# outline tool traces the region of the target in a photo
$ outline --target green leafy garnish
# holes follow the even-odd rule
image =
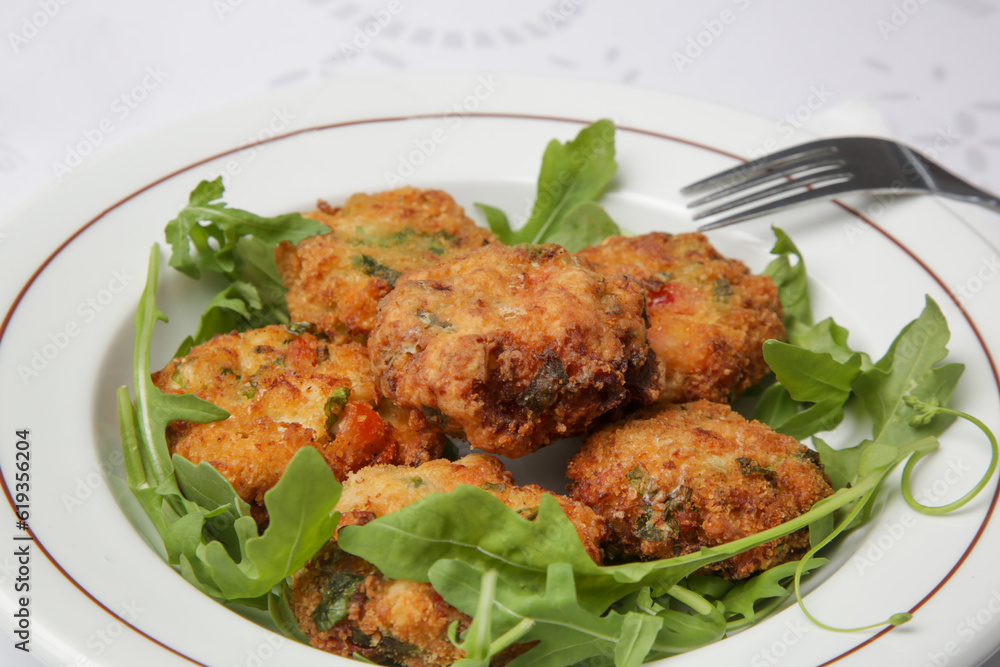
[[[848,331],[831,320],[813,321],[804,259],[789,236],[775,228],[774,259],[764,272],[775,280],[784,309],[788,342],[768,341],[763,351],[776,379],[760,396],[755,417],[798,439],[811,438],[836,491],[797,518],[749,537],[675,558],[606,566],[595,565],[554,496],[544,494],[538,506],[512,510],[487,490],[464,485],[447,494],[435,494],[364,525],[344,527],[334,547],[367,560],[391,578],[431,583],[443,599],[474,619],[461,637],[453,625],[448,637],[467,654],[456,667],[485,667],[512,643],[534,644],[511,662],[512,667],[561,667],[584,661],[592,667],[630,667],[697,648],[754,623],[788,602],[791,594],[814,623],[834,631],[805,608],[800,587],[805,574],[827,562],[818,551],[871,517],[875,497],[892,471],[903,462],[902,495],[916,511],[938,515],[963,507],[985,487],[998,467],[998,441],[982,421],[946,406],[962,373],[962,365],[945,363],[949,331],[939,307],[928,297],[922,314],[905,327],[879,362],[849,346]],[[167,561],[192,584],[218,600],[268,610],[278,630],[304,641],[288,602],[289,578],[328,542],[340,518],[334,510],[341,489],[319,452],[309,447],[297,453],[265,500],[271,522],[263,535],[229,482],[208,463],[196,465],[169,453],[164,429],[175,420],[203,423],[226,418],[227,412],[194,396],[163,394],[151,383],[149,351],[155,322],[167,319],[155,306],[159,254],[152,248],[147,283],[136,316],[134,403],[126,386],[118,390],[118,410],[129,486],[163,541]],[[172,250],[170,264],[192,278],[213,273],[224,285],[178,353],[219,333],[282,322],[297,334],[311,325],[289,323],[274,253],[276,244],[328,232],[326,227],[295,214],[266,219],[225,205],[221,180],[200,183],[166,231]],[[585,128],[570,142],[551,141],[545,150],[531,217],[515,231],[501,210],[477,203],[497,237],[504,243],[558,243],[573,252],[621,231],[597,202],[616,172],[613,124],[603,119]],[[990,466],[980,481],[958,501],[929,508],[912,497],[909,479],[918,461],[940,447],[938,438],[956,418],[968,419],[986,434],[993,452]],[[804,556],[737,583],[698,572],[708,565],[804,528],[810,531],[810,549]],[[335,573],[324,585],[313,619],[321,632],[344,619],[359,576]],[[818,436],[839,426],[849,405],[865,412],[872,424],[871,436],[853,447],[833,448]],[[542,409],[564,368],[546,365],[518,400],[531,410]],[[441,239],[405,231],[387,238],[363,234],[358,244],[380,247],[426,241],[434,253]],[[365,272],[394,283],[399,273],[361,252],[351,260]],[[324,408],[328,429],[334,427],[351,394],[344,387],[330,394]],[[774,473],[745,458],[743,474],[768,476]],[[910,614],[902,613],[856,630],[907,622]],[[451,327],[433,313],[418,311],[425,326]],[[638,467],[628,478],[641,494],[645,472]],[[733,287],[723,281],[711,287],[723,298]],[[429,420],[441,423],[444,415],[425,407]]]
[[[165,234],[172,250],[169,265],[192,278],[199,279],[203,272],[220,275],[228,284],[210,303],[196,332],[182,343],[177,355],[185,354],[192,346],[207,340],[216,334],[262,326],[266,324],[288,322],[287,307],[284,301],[285,291],[274,258],[274,248],[281,240],[296,244],[303,239],[328,232],[326,225],[293,213],[269,218],[231,207],[221,200],[225,189],[220,177],[212,181],[203,181],[190,193],[188,204],[166,225]]]
[[[805,262],[798,248],[782,230],[775,228],[776,243],[771,252],[777,256],[763,272],[774,280],[784,309],[788,343],[775,340],[767,341],[763,348],[765,359],[779,380],[764,391],[758,403],[755,417],[778,431],[799,439],[836,427],[844,417],[843,408],[851,394],[851,386],[864,369],[872,366],[867,354],[852,350],[847,343],[848,331],[829,318],[813,325]]]
[[[946,364],[948,330],[940,311],[930,298],[922,315],[905,327],[885,355],[876,363],[847,345],[847,331],[829,319],[813,325],[801,256],[793,266],[784,255],[799,252],[780,231],[776,251],[785,254],[773,265],[779,288],[797,295],[788,313],[792,343],[768,342],[766,350],[777,380],[760,401],[764,416],[803,437],[831,429],[841,421],[846,401],[860,401],[872,419],[872,437],[856,446],[839,451],[814,438],[837,491],[804,514],[784,524],[743,539],[676,558],[603,567],[595,565],[586,554],[572,526],[552,497],[545,495],[532,522],[480,489],[461,487],[446,495],[436,494],[363,526],[345,528],[340,535],[342,549],[370,561],[392,577],[432,582],[445,599],[467,613],[481,613],[484,596],[496,599],[491,610],[490,640],[524,628],[523,641],[536,640],[540,645],[518,658],[518,664],[558,665],[557,653],[569,660],[579,659],[570,644],[589,645],[601,664],[631,664],[632,656],[617,655],[606,648],[621,640],[625,625],[606,627],[611,609],[640,609],[659,618],[669,610],[700,630],[679,644],[661,643],[660,630],[645,659],[689,649],[755,622],[778,607],[793,592],[802,606],[801,581],[804,574],[825,562],[816,552],[869,516],[872,499],[891,471],[904,460],[904,496],[909,472],[918,459],[938,447],[937,439],[957,414],[944,407],[962,373],[960,364]],[[808,526],[813,546],[802,559],[772,569],[739,584],[713,584],[704,577],[685,583],[699,568]],[[985,486],[997,466],[996,440],[984,427],[993,448],[993,462],[978,485],[958,503],[941,508],[922,508],[926,513],[957,509]],[[906,622],[910,615],[903,613],[857,630]],[[668,598],[684,601],[688,607],[683,613],[662,603]],[[834,630],[817,619],[803,606],[805,613],[819,625]],[[748,464],[747,474],[768,474]],[[482,584],[489,572],[491,585],[487,591]],[[481,660],[485,639],[476,646]]]
[[[150,347],[155,323],[167,319],[155,305],[159,252],[156,246],[151,249],[147,281],[135,318],[136,334],[133,383],[134,405],[126,386],[118,389],[118,411],[128,485],[163,540],[168,562],[193,585],[212,597],[266,609],[275,590],[329,540],[340,516],[332,511],[340,495],[340,485],[316,449],[305,447],[294,456],[278,483],[264,495],[270,523],[261,536],[247,504],[241,500],[227,480],[207,463],[195,465],[179,456],[170,456],[165,434],[166,425],[178,420],[202,423],[228,418],[227,412],[191,394],[165,394],[151,380]]]
[[[465,485],[448,494],[433,494],[398,511],[361,526],[344,527],[338,536],[340,548],[373,563],[389,577],[431,582],[447,602],[472,615],[481,603],[479,582],[487,573],[495,572],[497,604],[491,611],[494,618],[490,637],[504,636],[518,627],[531,626],[522,639],[542,641],[542,646],[559,648],[558,654],[575,656],[577,650],[613,649],[629,616],[609,616],[608,609],[631,609],[645,596],[651,601],[645,605],[646,622],[655,628],[655,641],[646,649],[662,656],[688,651],[721,638],[727,629],[724,607],[679,584],[703,566],[797,530],[862,496],[864,491],[845,491],[795,521],[741,540],[677,558],[612,566],[597,566],[586,553],[573,527],[552,495],[543,496],[536,518],[531,522],[482,489]],[[789,595],[776,582],[792,577],[796,563],[791,563],[756,587],[746,585],[730,598],[737,601],[730,615],[743,616],[752,613],[756,602]],[[555,667],[562,664],[537,647],[523,656],[524,663]],[[682,610],[663,604],[664,596],[684,603],[690,609]],[[553,580],[553,563],[559,563],[558,576]],[[824,562],[813,558],[807,570]]]
[[[798,596],[803,562],[846,530],[858,526],[872,512],[872,500],[888,474],[904,460],[903,495],[914,509],[931,515],[959,509],[984,488],[996,468],[998,455],[995,437],[985,425],[967,414],[945,408],[965,368],[961,364],[944,363],[950,332],[938,305],[928,296],[921,315],[905,326],[882,358],[873,364],[867,355],[849,348],[847,331],[829,319],[813,325],[803,258],[786,234],[775,229],[778,240],[772,252],[780,256],[765,271],[775,279],[786,314],[789,344],[769,340],[764,347],[765,358],[778,380],[761,396],[756,417],[777,430],[801,439],[831,429],[842,421],[844,406],[850,401],[861,404],[872,423],[872,436],[851,448],[835,449],[818,437],[812,438],[835,489],[865,492],[844,506],[845,514],[834,527],[828,520],[813,527],[812,548],[796,569],[794,584]],[[938,438],[957,416],[969,419],[988,436],[992,450],[991,463],[981,480],[960,500],[941,508],[929,508],[913,500],[908,481],[917,461],[939,447]],[[908,620],[909,614],[900,614],[886,621],[894,625]],[[803,605],[806,615],[820,626],[835,630],[814,618]],[[878,627],[878,623],[854,630]]]
[[[793,577],[799,566],[799,560],[782,564],[760,573],[756,576],[738,583],[727,590],[720,598],[728,615],[732,616],[727,626],[730,631],[749,625],[773,611],[790,593],[786,582]],[[813,558],[802,566],[803,573],[824,565],[828,562],[826,558]],[[767,601],[766,606],[761,608],[760,601]]]
[[[620,233],[619,228],[596,202],[601,196],[617,170],[615,159],[614,126],[610,120],[600,120],[581,130],[575,139],[564,144],[552,139],[545,151],[538,180],[536,197],[530,217],[518,230],[512,230],[506,214],[499,209],[483,204],[476,204],[486,216],[489,225],[500,241],[507,244],[552,242],[563,245],[571,252],[575,252],[606,237]]]
[[[560,667],[598,656],[614,656],[602,664],[616,664],[622,667],[638,667],[652,648],[667,653],[672,652],[669,644],[655,645],[663,621],[659,617],[633,612],[622,614],[613,611],[603,616],[589,613],[578,604],[573,568],[565,563],[553,563],[547,568],[544,588],[531,591],[505,586],[491,590],[481,584],[490,582],[490,572],[481,574],[475,567],[458,560],[443,560],[436,562],[430,572],[431,582],[449,604],[468,613],[475,612],[481,600],[490,602],[487,622],[491,622],[491,633],[477,627],[481,636],[469,648],[475,647],[475,664],[485,666],[496,650],[515,641],[538,642],[536,646],[510,663],[511,667]],[[499,641],[486,641],[490,637],[498,635]]]

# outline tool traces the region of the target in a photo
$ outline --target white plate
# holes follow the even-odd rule
[[[0,332],[0,470],[9,502],[15,489],[17,430],[30,429],[30,525],[36,542],[14,541],[24,534],[9,516],[2,555],[29,543],[30,648],[52,665],[332,665],[339,659],[280,638],[204,597],[174,573],[132,527],[115,498],[121,461],[112,391],[130,378],[133,313],[142,288],[148,249],[200,179],[228,173],[227,202],[265,215],[311,207],[318,197],[336,201],[355,191],[376,191],[397,184],[394,174],[415,185],[445,188],[470,210],[480,200],[519,214],[530,204],[542,149],[550,138],[570,139],[584,123],[606,116],[618,122],[618,185],[605,201],[616,220],[633,231],[692,229],[677,192],[682,185],[778,143],[774,124],[718,106],[627,87],[490,74],[342,79],[238,104],[163,129],[103,158],[90,160],[6,222],[0,247],[0,301],[10,306]],[[994,556],[1000,549],[1000,531],[992,521],[996,482],[960,513],[942,518],[917,516],[893,495],[869,528],[845,541],[807,599],[813,612],[834,625],[862,625],[898,611],[917,610],[911,624],[889,632],[838,634],[815,628],[795,606],[716,645],[670,660],[673,665],[712,664],[977,664],[995,649],[1000,582]],[[817,315],[832,315],[852,331],[851,343],[878,358],[901,327],[919,314],[928,293],[941,305],[952,327],[951,359],[968,365],[954,404],[1000,426],[997,374],[991,351],[1000,349],[995,255],[970,228],[928,199],[856,202],[878,225],[835,203],[822,204],[711,235],[718,248],[761,269],[768,260],[772,222],[785,228],[804,251],[814,284]],[[915,479],[941,503],[964,493],[988,462],[988,446],[972,428],[956,425]],[[155,364],[163,361],[200,312],[206,296],[183,277],[162,270],[160,307],[173,317],[158,333]],[[17,559],[0,555],[0,613],[7,628],[19,606]],[[861,426],[840,435],[844,443],[862,433]]]

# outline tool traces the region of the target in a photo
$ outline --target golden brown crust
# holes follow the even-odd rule
[[[567,474],[572,481],[570,496],[588,505],[608,521],[610,549],[627,558],[652,559],[682,555],[752,535],[798,516],[833,492],[815,454],[793,438],[776,433],[759,422],[744,419],[725,405],[701,401],[681,405],[661,403],[642,409],[624,421],[607,426],[589,437],[570,463]],[[798,557],[808,548],[808,533],[802,530],[708,567],[729,578],[738,579]]]
[[[470,622],[469,617],[446,603],[430,584],[387,578],[365,561],[342,552],[332,543],[315,556],[308,567],[297,575],[293,586],[292,607],[301,629],[309,638],[312,645],[321,650],[346,657],[358,654],[374,662],[390,661],[413,667],[451,664],[465,655],[448,640],[447,629],[453,623],[459,623],[458,631],[466,630]],[[344,618],[331,627],[322,612],[330,602],[323,597],[332,593],[346,593]]]
[[[447,628],[457,621],[459,633],[467,628],[472,619],[446,603],[430,584],[387,578],[365,561],[342,552],[331,542],[296,576],[292,588],[291,606],[300,626],[315,647],[346,657],[356,653],[376,662],[394,661],[409,667],[426,667],[451,664],[465,655],[447,639]],[[450,492],[463,483],[483,488],[517,511],[536,509],[545,491],[537,486],[517,487],[501,462],[491,456],[474,454],[453,462],[438,459],[413,468],[383,465],[369,467],[348,476],[337,509],[342,513],[340,526],[362,524],[406,506],[432,493]],[[576,528],[589,554],[599,564],[601,556],[600,545],[604,535],[604,521],[583,504],[556,494],[556,498]],[[346,601],[342,617],[334,623],[327,617],[332,591]],[[494,664],[502,664],[530,646],[518,645],[494,660]]]
[[[306,332],[273,325],[264,328],[217,336],[170,363],[151,377],[156,387],[170,394],[192,393],[230,412],[228,419],[206,424],[175,422],[167,429],[170,450],[197,464],[207,460],[229,480],[240,497],[251,504],[262,505],[264,493],[275,484],[294,454],[303,446],[313,446],[321,452],[338,479],[372,462],[417,465],[441,455],[444,443],[419,414],[383,405],[384,419],[375,408],[380,404],[365,347],[357,343],[334,344]]]
[[[406,274],[381,304],[369,342],[369,351],[381,391],[401,405],[419,409],[438,427],[484,451],[518,458],[558,439],[582,433],[597,419],[632,401],[647,403],[655,399],[663,388],[662,365],[646,341],[645,293],[634,281],[623,276],[602,276],[580,265],[560,245],[514,246],[492,244],[465,256]]]
[[[415,468],[386,465],[370,466],[347,476],[337,509],[343,513],[340,526],[366,523],[373,518],[394,512],[432,493],[449,492],[464,484],[483,488],[517,511],[537,510],[542,495],[553,495],[575,526],[588,553],[598,563],[601,559],[600,544],[604,536],[604,523],[586,506],[565,496],[554,494],[534,484],[518,486],[499,459],[485,454],[471,454],[455,462],[439,459],[427,462]]]
[[[784,340],[783,312],[774,283],[769,277],[751,274],[744,263],[721,256],[702,234],[692,233],[673,235],[657,232],[634,237],[610,237],[597,246],[584,249],[576,255],[603,274],[623,273],[637,279],[647,291],[651,324],[647,335],[651,346],[665,362],[667,379],[663,400],[682,402],[704,399],[720,402],[730,402],[770,372],[763,358],[762,344],[770,338]]]
[[[476,225],[447,193],[436,190],[420,190],[408,187],[392,191],[351,196],[342,207],[333,208],[324,203],[307,216],[329,227],[330,233],[305,239],[296,246],[284,242],[276,249],[276,260],[285,286],[289,288],[286,299],[292,321],[312,322],[331,335],[366,336],[372,328],[378,301],[390,291],[397,275],[470,251],[494,240],[491,232]]]

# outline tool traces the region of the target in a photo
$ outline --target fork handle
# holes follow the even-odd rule
[[[1000,214],[1000,198],[993,194],[975,186],[936,163],[911,150],[908,155],[911,161],[921,169],[923,177],[931,183],[933,193],[949,198],[970,203],[978,204]]]
[[[981,191],[977,193],[956,193],[940,191],[934,193],[950,199],[979,205],[1000,214],[1000,199],[986,192]]]

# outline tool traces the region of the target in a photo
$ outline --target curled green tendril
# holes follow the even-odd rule
[[[888,471],[885,471],[853,507],[850,512],[836,527],[830,534],[814,546],[810,550],[799,562],[794,574],[794,589],[798,605],[809,620],[816,625],[829,631],[846,633],[866,631],[888,625],[894,626],[903,624],[911,619],[912,615],[908,613],[896,613],[883,621],[863,626],[851,628],[838,628],[825,623],[818,619],[806,608],[801,590],[801,580],[804,570],[804,566],[817,552],[828,544],[850,526],[867,505],[878,488]]]
[[[939,515],[949,513],[962,507],[976,497],[989,482],[997,468],[1000,451],[997,440],[992,432],[983,422],[971,415],[957,410],[942,407],[935,402],[923,402],[908,396],[905,402],[918,413],[912,420],[919,420],[919,424],[926,424],[937,414],[951,415],[969,421],[982,431],[988,437],[991,447],[991,459],[989,467],[976,485],[968,492],[956,501],[937,507],[924,505],[914,498],[911,488],[911,476],[918,461],[928,454],[929,450],[915,452],[908,460],[903,469],[902,482],[902,491],[905,501],[916,511],[929,515]]]
[[[986,434],[991,446],[991,462],[986,472],[976,485],[960,499],[941,507],[932,507],[921,504],[912,495],[910,479],[916,463],[936,448],[936,440],[929,438],[913,443],[902,474],[902,491],[907,504],[921,513],[932,515],[946,514],[962,507],[978,495],[989,482],[997,468],[1000,451],[996,438],[990,429],[980,420],[964,412],[940,406],[938,400],[923,401],[908,395],[904,400],[916,413],[909,424],[915,427],[926,425],[938,414],[950,415],[968,420]],[[893,466],[888,466],[878,474],[859,481],[853,489],[867,488],[848,514],[829,535],[812,547],[796,568],[794,579],[794,588],[798,604],[807,618],[819,627],[836,632],[853,632],[869,630],[888,625],[896,626],[908,622],[913,614],[903,612],[894,614],[882,622],[855,628],[837,628],[824,623],[813,616],[805,606],[800,586],[805,564],[817,552],[846,530],[864,510],[885,477]]]

